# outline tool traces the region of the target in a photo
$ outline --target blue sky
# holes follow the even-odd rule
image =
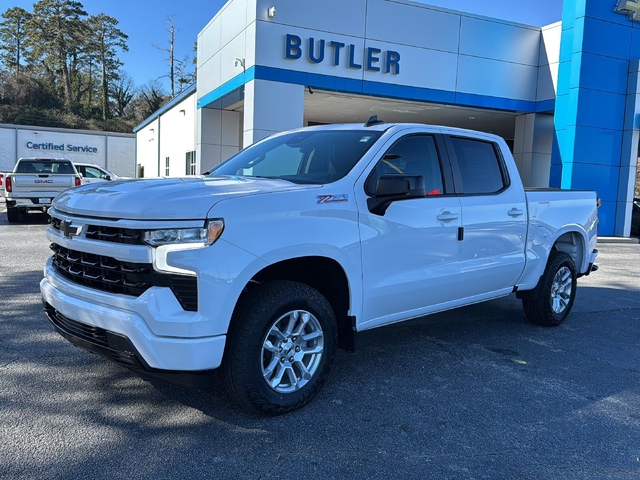
[[[160,61],[166,54],[153,48],[151,44],[165,45],[168,38],[166,19],[168,15],[174,15],[174,25],[180,29],[176,41],[177,57],[182,58],[186,55],[193,57],[192,47],[198,33],[224,4],[225,0],[81,0],[89,14],[105,13],[119,19],[121,29],[129,35],[129,52],[120,56],[125,63],[124,70],[132,76],[137,86],[164,75],[168,70],[167,64]],[[562,0],[536,0],[529,2],[517,0],[428,0],[425,3],[538,26],[546,25],[561,20]],[[1,11],[10,6],[20,6],[28,10],[32,9],[33,0],[3,0]],[[165,80],[161,80],[167,88],[169,83]],[[322,0],[313,0],[320,4]]]

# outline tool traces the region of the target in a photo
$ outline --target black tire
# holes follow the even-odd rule
[[[523,299],[523,305],[525,314],[528,319],[535,324],[543,326],[552,327],[562,324],[568,316],[572,308],[575,299],[577,287],[577,271],[572,257],[566,253],[552,250],[544,273],[540,281],[537,298],[533,299]],[[571,273],[571,294],[567,305],[563,311],[559,313],[554,312],[551,302],[552,289],[555,275],[562,267],[567,267]]]
[[[19,209],[15,207],[7,207],[7,219],[9,223],[15,223],[19,222]]]
[[[221,367],[222,378],[225,389],[234,400],[243,406],[266,415],[278,415],[290,412],[304,406],[316,396],[330,371],[337,345],[337,324],[333,309],[325,297],[312,287],[293,281],[278,280],[265,283],[257,287],[242,298],[230,325],[225,353]],[[304,310],[314,315],[322,328],[324,345],[322,355],[314,374],[299,390],[288,393],[278,392],[268,385],[262,373],[262,347],[267,334],[276,321],[284,315],[293,310]]]

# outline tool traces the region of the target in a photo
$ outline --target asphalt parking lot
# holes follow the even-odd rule
[[[511,297],[361,334],[356,354],[338,353],[330,379],[316,400],[303,410],[277,418],[257,417],[233,406],[222,392],[195,392],[141,378],[121,367],[72,346],[52,331],[42,312],[39,290],[42,266],[49,255],[45,216],[30,217],[28,224],[8,225],[0,204],[0,478],[293,478],[529,478],[533,479],[596,478],[637,479],[640,475],[640,245],[600,245],[599,272],[581,280],[573,313],[565,324],[553,330],[534,326],[526,321],[519,301]]]

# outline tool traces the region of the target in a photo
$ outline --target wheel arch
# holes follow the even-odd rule
[[[568,230],[560,234],[553,242],[552,249],[554,249],[568,254],[573,258],[578,274],[583,273],[585,268],[588,257],[587,252],[587,242],[585,234],[576,229],[574,230]]]
[[[579,277],[586,267],[587,257],[587,242],[585,234],[577,229],[569,229],[559,232],[549,248],[549,253],[537,276],[538,280],[534,288],[525,290],[519,288],[516,292],[517,299],[529,299],[536,298],[546,269],[551,257],[551,252],[555,250],[561,252],[565,253],[572,257]]]
[[[336,316],[338,327],[338,347],[352,352],[355,348],[355,316],[349,314],[352,310],[353,292],[346,269],[335,259],[327,256],[317,255],[309,255],[283,259],[265,266],[254,274],[244,287],[240,296],[237,300],[234,309],[234,318],[240,303],[256,286],[272,280],[290,280],[305,284],[318,290],[330,303]]]

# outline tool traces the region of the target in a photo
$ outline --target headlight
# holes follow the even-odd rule
[[[166,245],[187,244],[202,244],[206,246],[212,245],[219,238],[224,228],[224,221],[220,219],[208,221],[203,228],[198,227],[194,228],[168,229],[145,231],[143,238],[146,243],[154,247]]]

